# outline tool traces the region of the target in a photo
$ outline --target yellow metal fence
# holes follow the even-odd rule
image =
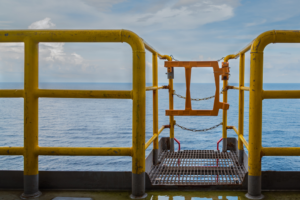
[[[0,33],[0,42],[22,42],[25,44],[24,79],[24,90],[0,90],[0,97],[13,98],[24,98],[24,147],[0,147],[0,155],[24,155],[24,177],[38,176],[38,155],[62,155],[85,156],[132,156],[132,171],[133,175],[137,175],[133,180],[133,196],[140,196],[144,195],[145,191],[142,187],[145,181],[144,175],[145,171],[145,151],[153,141],[154,149],[158,149],[158,136],[166,126],[164,126],[158,129],[158,89],[165,89],[168,87],[158,87],[158,71],[157,58],[166,59],[170,59],[170,56],[165,56],[160,54],[133,32],[126,30],[9,30],[11,31],[3,30]],[[38,98],[90,98],[129,99],[133,99],[132,124],[132,147],[39,147],[38,142]],[[38,71],[39,69],[38,63],[39,47],[39,42],[126,42],[131,46],[133,59],[133,86],[132,90],[119,91],[115,90],[63,90],[39,89]],[[145,110],[146,104],[145,93],[148,89],[153,91],[153,137],[145,144]],[[149,50],[153,55],[153,87],[146,87],[145,72],[145,49]],[[26,179],[24,185],[25,196],[27,191],[33,193],[38,192],[38,183],[31,183],[37,185],[36,188],[31,188],[30,184],[26,184]]]
[[[237,87],[224,85],[224,89],[235,89],[239,90],[239,116],[238,129],[233,126],[227,126],[227,123],[223,124],[223,135],[227,136],[227,129],[233,129],[238,136],[238,149],[243,152],[243,144],[248,150],[248,197],[257,197],[261,198],[261,160],[263,156],[300,156],[300,147],[262,147],[262,101],[265,99],[283,99],[300,98],[300,90],[263,90],[263,53],[266,46],[271,43],[300,43],[300,30],[274,30],[265,32],[260,35],[242,50],[238,53],[229,55],[224,58],[224,62],[228,62],[229,59],[233,59],[240,58],[239,67],[239,86]],[[244,91],[249,91],[249,144],[243,136],[244,120]],[[250,87],[244,87],[245,65],[245,53],[250,50]],[[227,113],[223,112],[223,120],[227,122]],[[227,101],[227,96],[224,95],[224,101]]]

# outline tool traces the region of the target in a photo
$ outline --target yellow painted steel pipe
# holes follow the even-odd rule
[[[241,140],[240,137],[244,135],[244,92],[243,88],[246,88],[244,87],[245,65],[245,56],[244,54],[240,54],[239,71],[239,108],[239,116],[238,123],[239,133],[238,148],[239,150],[243,150],[243,145]]]
[[[224,59],[224,62],[228,62],[230,58],[231,59],[235,59],[236,57],[236,55],[234,54],[229,54],[231,55],[227,55]]]
[[[146,142],[145,147],[145,151],[147,149],[154,140],[158,139],[158,134],[154,133],[152,137]]]
[[[25,75],[24,82],[24,175],[38,175],[38,157],[35,153],[36,149],[38,146],[38,99],[34,93],[38,88],[38,43],[29,38],[25,40],[25,52],[24,71]],[[18,36],[16,31],[16,38],[20,38]],[[1,30],[0,33],[1,36]]]
[[[56,98],[103,98],[122,99],[131,99],[133,98],[133,94],[131,90],[130,91],[126,90],[62,90],[44,89],[40,89],[35,92],[35,93],[37,97]]]
[[[251,52],[255,53],[259,52],[263,52],[265,47],[269,44],[272,43],[300,43],[300,30],[271,30],[273,31],[268,31],[261,34],[254,40],[251,48]]]
[[[132,182],[133,188],[132,192],[134,196],[143,196],[145,193],[145,187],[141,187],[141,185],[145,180],[145,139],[146,127],[145,123],[146,117],[146,94],[145,61],[145,47],[143,42],[137,34],[130,32],[126,33],[122,31],[122,40],[128,43],[131,43],[133,60],[133,94],[132,125],[132,162],[133,184]]]
[[[146,91],[149,91],[161,89],[168,89],[168,86],[157,86],[159,87],[153,86],[148,86],[147,88],[146,86]]]
[[[249,87],[241,86],[240,89],[244,91],[249,91],[250,88]]]
[[[132,186],[133,196],[143,196],[145,193],[144,181],[145,183],[145,113],[146,100],[145,73],[145,45],[141,38],[133,32],[126,30],[0,30],[0,42],[25,42],[25,57],[24,66],[25,70],[24,89],[24,173],[25,177],[24,192],[29,191],[33,193],[38,193],[38,157],[35,153],[38,146],[38,97],[35,95],[38,90],[38,43],[41,42],[126,42],[131,46],[133,59],[133,89],[131,99],[133,95],[132,140],[132,173],[133,177]],[[33,185],[35,188],[31,189]]]
[[[160,58],[161,56],[162,55],[157,52],[159,51],[157,51],[150,45],[144,40],[142,39],[145,46],[145,50],[146,49],[152,53],[153,54],[157,54]]]
[[[68,156],[66,155],[75,156],[131,156],[132,154],[132,148],[130,147],[38,147],[37,151],[36,152],[37,155],[58,155],[62,156],[63,155]]]
[[[238,129],[234,126],[227,126],[227,129],[233,129],[238,136],[238,137],[248,150],[249,150],[249,145],[247,141],[246,140],[243,135],[240,134]]]
[[[17,98],[24,97],[24,90],[10,90],[2,89],[4,90],[0,90],[0,98]]]
[[[169,89],[169,110],[173,110],[174,109],[174,105],[173,92],[174,94],[173,85],[173,79],[169,79],[169,87],[168,85]],[[174,125],[175,127],[174,120],[174,116],[169,116],[170,126],[170,137],[171,141],[174,141]],[[172,61],[172,58],[169,56],[165,56],[168,61]],[[174,146],[175,145],[171,144],[171,150],[174,151]],[[172,148],[173,146],[173,150]]]
[[[0,155],[23,155],[24,149],[24,147],[0,147]]]
[[[159,146],[158,142],[158,137],[157,133],[158,133],[159,120],[158,117],[158,79],[158,64],[157,53],[153,53],[152,56],[152,61],[153,65],[152,70],[152,83],[154,88],[157,88],[156,90],[153,90],[153,136],[157,134],[157,137],[154,138],[153,147],[154,150],[158,150]]]
[[[126,30],[0,30],[0,42],[24,42],[26,38],[30,38],[33,42],[128,42],[131,46],[135,46],[134,49],[138,49],[136,45],[145,47],[144,46],[143,42],[139,43],[136,42],[137,37],[135,37],[133,32]],[[133,36],[133,38],[127,37],[129,36]]]
[[[291,98],[289,99],[296,98],[300,98],[300,90],[264,90],[263,93],[263,99],[286,99]]]
[[[163,125],[158,131],[158,136],[166,127],[166,125]]]
[[[244,54],[248,51],[250,50],[254,52],[263,52],[264,49],[268,44],[273,43],[300,43],[299,34],[300,36],[300,31],[298,30],[271,30],[273,31],[268,31],[261,34],[244,48],[236,54],[231,54],[225,57],[223,62],[227,62],[230,59],[234,59],[239,58],[240,54]],[[227,61],[225,61],[226,58]]]
[[[172,61],[172,58],[168,55],[157,55],[161,58],[159,59],[167,59],[168,61]]]
[[[263,52],[255,52],[251,51],[250,76],[249,107],[249,150],[248,155],[249,153],[248,164],[249,176],[261,177],[261,158],[262,136],[262,107],[263,75]]]
[[[250,43],[240,51],[236,54],[236,58],[242,54],[244,54],[250,50],[251,48],[251,44],[252,46],[253,41]]]
[[[166,127],[164,124],[158,131],[158,133],[154,133],[152,137],[147,141],[145,145],[145,149],[147,149],[152,142],[156,139],[158,139],[158,137],[160,134]]]
[[[263,147],[262,150],[263,156],[300,156],[300,147]]]
[[[224,62],[228,62],[229,59],[238,59],[236,58],[240,57],[241,54],[245,54],[247,52],[251,49],[251,44],[252,46],[253,41],[250,43],[245,47],[237,53],[236,54],[232,54],[228,55],[224,58]]]
[[[249,87],[241,86],[242,87],[232,86],[227,86],[227,89],[233,89],[238,90],[249,91]]]
[[[239,90],[241,88],[234,86],[227,86],[227,89],[232,89]]]
[[[226,129],[227,125],[227,110],[223,109],[222,113],[223,121],[222,130],[223,146],[223,151],[226,151],[227,150],[227,127]],[[227,97],[228,91],[226,89],[228,84],[228,80],[223,80],[223,102],[226,103],[227,103]],[[226,147],[224,147],[224,142],[226,141],[225,146],[226,144]]]

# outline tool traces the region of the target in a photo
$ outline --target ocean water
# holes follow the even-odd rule
[[[132,147],[132,100],[114,99],[75,99],[41,98],[39,102],[39,146],[88,147]],[[299,147],[300,139],[299,129],[300,109],[300,99],[286,99],[282,100],[263,100],[263,147]],[[76,171],[131,171],[131,157],[61,156],[39,156],[39,170]],[[23,98],[0,98],[0,146],[23,146]],[[175,127],[175,137],[180,141],[182,150],[189,149],[216,149],[216,144],[222,135],[222,126],[207,132],[191,132]],[[40,89],[64,89],[127,90],[132,88],[132,84],[124,83],[40,83]],[[300,157],[262,157],[262,170],[281,170],[290,171],[299,170],[300,164]],[[175,117],[177,123],[188,128],[197,129],[208,128],[222,122],[222,112],[220,109],[219,116]],[[238,90],[230,90],[228,97],[230,108],[228,112],[228,125],[238,126]],[[23,170],[23,156],[0,156],[0,170]],[[215,91],[214,83],[200,84],[192,83],[191,88],[192,98],[201,98],[214,95]],[[159,127],[169,123],[169,117],[165,116],[165,111],[168,107],[168,90],[159,90]],[[146,102],[146,141],[152,136],[152,92],[148,90]],[[264,90],[300,90],[300,84],[264,84]],[[244,131],[245,137],[248,141],[249,94],[245,91],[245,104]],[[212,109],[213,99],[205,101],[192,102],[193,109]],[[0,89],[23,89],[22,83],[0,83]],[[185,104],[184,100],[174,96],[174,109],[183,109]],[[185,95],[185,84],[174,84],[175,93]],[[169,136],[169,129],[165,129],[159,137]],[[228,130],[228,137],[237,137],[233,130]],[[152,145],[146,150],[146,156],[152,150]],[[158,85],[167,85],[163,83]]]

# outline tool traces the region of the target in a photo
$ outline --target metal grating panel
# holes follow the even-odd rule
[[[233,185],[242,184],[242,182],[246,173],[246,169],[242,166],[238,165],[238,158],[235,152],[222,152],[211,150],[186,150],[178,152],[170,152],[166,150],[160,154],[160,165],[153,166],[149,174],[150,179],[153,185]]]

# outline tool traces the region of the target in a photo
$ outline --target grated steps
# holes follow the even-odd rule
[[[177,152],[171,152],[165,149],[160,155],[160,163],[152,167],[149,174],[150,179],[153,185],[237,185],[242,184],[246,171],[245,167],[238,164],[238,158],[235,152],[231,151],[227,152],[222,152],[211,150],[185,150]]]

